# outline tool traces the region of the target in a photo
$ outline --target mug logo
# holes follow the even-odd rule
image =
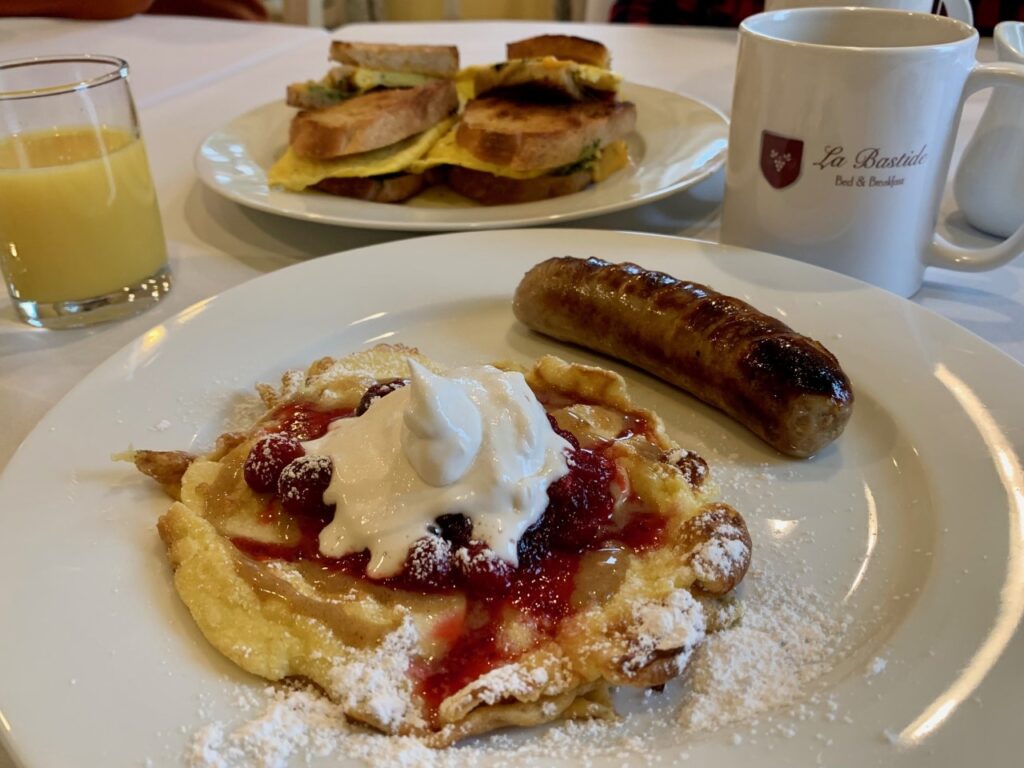
[[[766,180],[773,188],[782,189],[794,183],[800,177],[803,151],[803,141],[775,134],[768,131],[763,131],[761,146],[761,170]]]

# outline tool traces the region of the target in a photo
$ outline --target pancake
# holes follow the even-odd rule
[[[496,368],[518,372],[547,412],[553,429],[568,440],[568,474],[551,484],[544,516],[518,541],[518,564],[490,559],[468,536],[465,517],[451,509],[411,549],[400,574],[377,580],[367,576],[368,553],[326,558],[318,549],[318,535],[334,514],[320,499],[300,515],[282,492],[253,490],[261,452],[271,434],[313,441],[336,419],[358,418],[374,394],[385,398],[404,382],[412,358],[437,373],[445,369],[407,346],[383,345],[345,357],[320,359],[304,371],[288,371],[277,386],[258,386],[267,413],[247,434],[226,433],[207,455],[141,451],[132,454],[138,467],[161,483],[175,501],[158,522],[178,593],[209,643],[244,670],[274,682],[294,678],[314,683],[351,718],[393,735],[414,735],[435,748],[502,727],[534,725],[562,718],[615,718],[610,696],[612,686],[656,687],[680,675],[705,636],[735,621],[740,612],[730,593],[742,579],[750,562],[751,540],[741,514],[717,500],[706,462],[669,438],[658,414],[634,405],[619,374],[546,356],[527,368],[498,363]]]

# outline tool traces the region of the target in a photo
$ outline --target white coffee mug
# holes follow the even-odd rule
[[[1024,252],[1024,225],[1003,243],[980,250],[951,246],[934,232],[938,210],[949,167],[956,127],[966,96],[994,84],[1024,87],[1024,66],[1009,64],[978,65],[975,61],[978,32],[964,23],[936,15],[861,8],[816,8],[757,14],[740,24],[738,61],[731,120],[721,241],[785,255],[857,277],[906,297],[920,289],[926,265],[973,271],[995,268]]]
[[[934,4],[933,0],[765,0],[765,11],[774,11],[799,8],[849,6],[901,10],[914,12],[929,13],[933,10]],[[969,0],[942,0],[942,5],[949,17],[973,25],[973,11]]]

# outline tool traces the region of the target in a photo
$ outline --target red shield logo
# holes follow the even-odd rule
[[[797,139],[789,138],[763,130],[761,146],[761,170],[766,180],[773,188],[782,189],[794,183],[800,177],[803,148],[803,142]]]

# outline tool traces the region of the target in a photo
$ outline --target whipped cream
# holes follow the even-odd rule
[[[439,376],[410,359],[410,384],[374,402],[361,417],[335,420],[322,438],[303,444],[307,454],[327,456],[333,461],[333,475],[323,501],[337,506],[333,520],[320,532],[319,549],[325,556],[338,557],[368,549],[372,555],[366,573],[376,579],[400,573],[411,545],[427,533],[436,518],[446,513],[464,513],[473,522],[473,538],[485,542],[500,557],[518,566],[517,548],[520,537],[541,517],[548,503],[547,487],[568,472],[566,453],[571,446],[551,428],[543,408],[520,373],[502,371],[490,366],[458,368]]]

